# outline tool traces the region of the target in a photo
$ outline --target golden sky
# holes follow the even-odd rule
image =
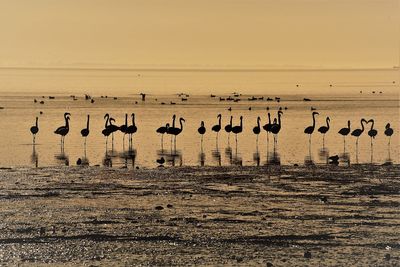
[[[34,0],[0,0],[0,66],[30,66],[116,67],[219,67],[256,67],[261,66],[271,68],[390,68],[400,63],[400,0],[200,0]]]

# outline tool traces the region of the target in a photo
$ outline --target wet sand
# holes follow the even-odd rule
[[[288,166],[276,167],[185,167],[131,170],[96,167],[21,168],[0,170],[0,263],[11,265],[22,264],[33,265],[43,264],[60,265],[80,264],[93,265],[197,265],[328,266],[400,266],[400,165],[381,166],[354,165],[350,167],[325,166],[299,167]]]

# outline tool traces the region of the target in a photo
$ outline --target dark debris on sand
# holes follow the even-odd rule
[[[6,265],[29,264],[71,265],[143,265],[150,266],[181,265],[302,266],[400,266],[400,214],[400,165],[381,166],[359,165],[348,167],[329,165],[308,167],[290,166],[240,167],[186,167],[131,170],[93,167],[83,168],[79,167],[0,169],[0,214],[1,218],[0,245],[0,262]]]

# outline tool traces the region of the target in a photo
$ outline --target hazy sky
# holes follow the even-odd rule
[[[349,68],[392,67],[399,64],[400,54],[400,0],[213,0],[4,0],[0,0],[0,66],[99,66],[103,67],[126,66],[133,67],[138,66],[155,67],[159,66],[198,67],[308,67]]]

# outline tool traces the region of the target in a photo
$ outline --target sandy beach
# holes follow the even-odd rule
[[[71,265],[143,265],[147,266],[174,265],[198,265],[327,266],[400,266],[400,218],[399,165],[385,166],[354,165],[350,167],[324,166],[307,167],[187,167],[144,169],[135,170],[95,167],[19,168],[0,169],[0,220],[0,262],[7,265]]]

